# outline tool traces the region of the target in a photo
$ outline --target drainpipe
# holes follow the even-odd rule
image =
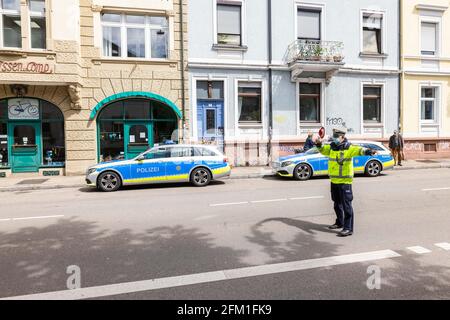
[[[183,1],[185,0],[179,0],[179,4],[180,26],[180,39],[181,43],[180,47],[181,53],[181,69],[180,67],[181,78],[182,84],[181,82],[182,97],[181,101],[182,105],[182,137],[183,143],[185,139],[184,134],[185,136],[186,118],[185,113],[186,107],[186,103],[185,98],[186,100],[185,91],[185,74],[184,70],[185,66],[184,51],[184,37],[183,26],[184,22],[183,15]]]
[[[268,157],[270,161],[272,154],[272,138],[273,116],[273,96],[272,92],[273,88],[272,73],[272,54],[273,56],[272,49],[272,0],[268,0],[267,5],[268,3],[268,60],[269,64],[268,68],[269,74],[269,86],[268,84],[269,90],[269,117],[268,140]]]

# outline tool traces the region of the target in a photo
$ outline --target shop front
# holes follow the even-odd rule
[[[60,169],[65,167],[65,149],[64,118],[62,113],[58,107],[44,100],[33,98],[13,98],[0,100],[0,169],[10,170],[13,173],[37,172],[41,169],[52,168],[56,168]]]
[[[179,109],[169,101],[157,95],[153,94],[139,95],[129,95],[129,97],[124,99],[124,94],[117,96],[118,99],[108,99],[114,101],[107,103],[100,103],[94,110],[91,119],[98,111],[97,122],[98,162],[120,159],[130,159],[135,157],[142,152],[155,145],[167,143],[177,143],[179,138],[178,129],[178,123],[181,117]]]

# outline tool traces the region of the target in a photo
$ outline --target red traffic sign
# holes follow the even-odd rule
[[[325,136],[325,128],[323,127],[321,127],[318,134],[319,134],[319,135],[322,140]]]

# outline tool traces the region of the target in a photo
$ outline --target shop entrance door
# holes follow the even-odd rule
[[[151,123],[139,122],[135,122],[131,123],[125,123],[125,159],[132,159],[149,148],[153,146],[153,126]]]
[[[24,122],[9,122],[9,132],[11,132],[9,144],[10,146],[11,162],[12,172],[14,173],[29,172],[38,172],[40,164],[40,123]]]

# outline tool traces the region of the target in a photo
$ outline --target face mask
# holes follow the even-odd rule
[[[334,144],[339,145],[340,143],[340,142],[339,138],[334,138],[333,137],[332,142],[334,142]]]

